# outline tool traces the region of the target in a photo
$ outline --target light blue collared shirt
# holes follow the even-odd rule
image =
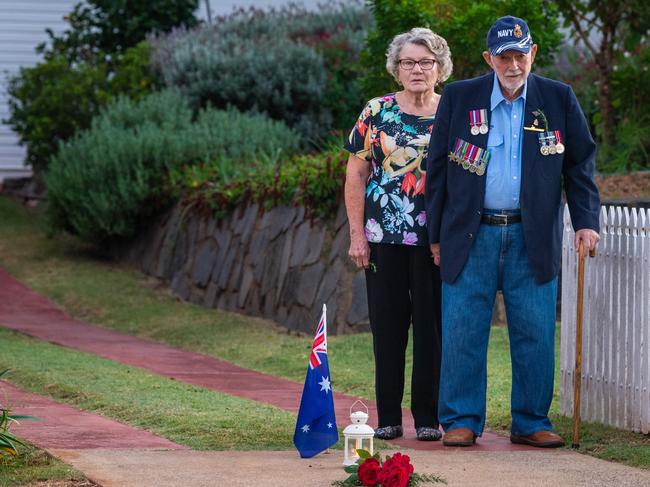
[[[488,149],[491,154],[486,174],[486,189],[484,203],[484,207],[490,209],[519,209],[520,203],[521,163],[523,131],[523,119],[527,90],[527,80],[521,95],[512,102],[507,101],[502,94],[496,73],[491,96],[491,117],[488,140]]]

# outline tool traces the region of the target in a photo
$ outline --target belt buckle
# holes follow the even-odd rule
[[[503,214],[499,214],[497,215],[493,215],[497,220],[497,221],[496,225],[501,226],[507,226],[508,224],[509,215]]]

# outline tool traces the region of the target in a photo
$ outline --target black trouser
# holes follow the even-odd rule
[[[375,384],[379,427],[402,424],[401,404],[404,388],[405,357],[409,326],[413,323],[413,367],[411,387],[411,409],[416,426],[438,426],[438,398],[441,346],[441,287],[439,269],[433,262],[428,247],[393,244],[371,244],[371,266],[366,272],[369,315],[373,338],[375,361]]]

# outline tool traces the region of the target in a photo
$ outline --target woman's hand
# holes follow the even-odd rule
[[[358,268],[365,268],[369,267],[370,249],[365,233],[364,218],[365,193],[366,183],[370,174],[370,166],[369,162],[354,155],[350,155],[347,163],[345,193],[345,201],[350,233],[350,246],[348,254]]]
[[[357,267],[358,268],[368,268],[370,257],[370,250],[368,242],[365,235],[356,235],[351,238],[351,242],[348,254]]]
[[[430,252],[436,266],[440,266],[440,244],[438,243],[433,243],[435,244],[430,244]]]

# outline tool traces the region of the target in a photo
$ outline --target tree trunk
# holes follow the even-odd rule
[[[605,66],[599,65],[599,81],[597,93],[601,118],[600,126],[602,139],[603,144],[610,146],[615,142],[615,127],[616,122],[614,109],[611,98],[611,77],[612,71],[610,66]]]
[[[597,94],[601,117],[600,125],[602,141],[605,146],[612,146],[615,141],[615,135],[616,119],[611,94],[611,87],[614,58],[613,47],[613,38],[618,20],[612,20],[608,23],[606,23],[602,31],[602,36],[600,46],[600,52],[597,54],[596,59],[599,69],[599,81],[597,89]]]

